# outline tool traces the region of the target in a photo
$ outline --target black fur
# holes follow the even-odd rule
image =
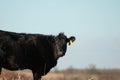
[[[0,30],[0,71],[1,73],[1,68],[3,67],[10,70],[27,69],[31,69],[33,73],[34,80],[38,80],[43,75],[48,73],[52,67],[54,67],[57,63],[57,59],[60,57],[64,56],[67,48],[67,41],[68,43],[70,38],[68,38],[62,33],[56,36],[48,35],[37,34],[33,34],[17,33],[5,31]],[[75,40],[75,37],[72,36],[71,38]]]

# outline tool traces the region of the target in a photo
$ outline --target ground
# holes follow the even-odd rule
[[[53,70],[51,71],[46,75],[42,77],[42,80],[120,80],[120,69],[71,69],[73,68],[69,69],[71,68],[64,70]],[[4,69],[2,69],[2,73],[0,77],[0,80],[33,80],[33,76],[31,71],[29,70],[25,70],[11,71]]]

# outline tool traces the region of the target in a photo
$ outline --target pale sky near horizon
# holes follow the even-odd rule
[[[69,38],[72,35],[76,36],[76,40],[74,44],[72,46],[68,46],[67,52],[65,56],[59,59],[58,63],[57,68],[62,69],[69,68],[67,67],[72,66],[76,68],[84,68],[88,67],[89,64],[94,64],[99,68],[120,68],[120,16],[120,0],[0,0],[0,29],[3,30],[11,31],[16,32],[35,33],[46,34],[51,34],[56,35],[60,32],[64,32]]]

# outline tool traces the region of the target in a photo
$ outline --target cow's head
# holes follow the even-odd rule
[[[60,34],[55,37],[55,54],[54,54],[56,59],[58,59],[60,57],[64,56],[66,52],[67,48],[67,42],[70,46],[75,40],[75,38],[76,37],[72,36],[69,38],[68,38],[63,34],[65,33],[59,33]]]

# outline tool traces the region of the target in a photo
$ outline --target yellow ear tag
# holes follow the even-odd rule
[[[72,45],[73,41],[72,43],[72,40],[69,41],[69,46]]]

